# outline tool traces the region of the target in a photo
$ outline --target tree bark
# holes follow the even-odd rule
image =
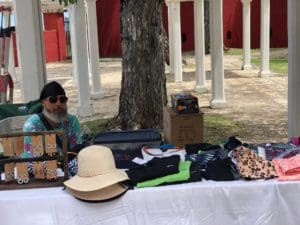
[[[163,52],[164,52],[164,40],[162,22],[162,0],[121,0],[121,21],[122,65],[122,78],[121,91],[119,101],[119,115],[118,117],[122,130],[129,129],[162,128],[162,108],[166,101],[166,81]]]
[[[205,54],[209,54],[210,52],[210,35],[209,14],[209,0],[204,0],[204,16],[205,32]]]

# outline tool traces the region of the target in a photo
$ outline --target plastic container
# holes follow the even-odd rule
[[[162,140],[161,135],[158,130],[152,129],[141,129],[139,130],[125,131],[107,132],[101,133],[96,135],[94,139],[93,144],[106,146],[113,150],[135,150],[141,148],[146,145],[148,146],[159,145],[161,144]]]

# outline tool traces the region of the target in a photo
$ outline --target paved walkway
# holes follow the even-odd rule
[[[209,102],[211,98],[211,85],[209,56],[206,56],[207,82],[208,92],[203,94],[194,93],[195,80],[194,76],[195,66],[193,54],[183,54],[188,64],[183,67],[184,72],[183,77],[184,81],[179,83],[174,82],[174,77],[168,74],[168,70],[166,67],[167,77],[167,87],[168,95],[179,92],[186,91],[193,92],[198,98],[203,111],[208,114],[220,114],[246,125],[246,132],[241,136],[237,135],[244,141],[250,142],[287,141],[287,75],[277,74],[273,73],[267,78],[262,78],[258,77],[258,68],[248,71],[244,71],[240,70],[242,63],[240,56],[225,55],[224,63],[225,73],[225,97],[229,106],[222,109],[210,109]],[[100,69],[102,85],[104,94],[103,98],[96,100],[92,100],[94,107],[95,115],[89,118],[80,118],[81,121],[90,120],[99,117],[104,117],[109,118],[118,114],[118,105],[121,82],[121,59],[116,58],[114,59],[101,59],[100,64]],[[72,81],[72,64],[68,62],[52,63],[47,64],[48,80],[57,80],[64,86],[70,99],[69,104],[69,112],[76,114],[78,92]],[[20,103],[20,86],[17,81],[15,93],[15,100]],[[270,53],[276,55],[276,51]]]

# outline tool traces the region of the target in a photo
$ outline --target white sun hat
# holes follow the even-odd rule
[[[97,145],[93,145],[85,148],[80,151],[78,155],[78,171],[77,175],[68,180],[64,182],[64,185],[74,191],[85,192],[89,192],[99,190],[129,179],[125,171],[116,168],[114,158],[112,152],[108,147]]]

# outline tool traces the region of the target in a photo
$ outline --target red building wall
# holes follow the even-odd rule
[[[120,56],[122,53],[121,48],[120,25],[120,0],[98,1],[96,2],[97,6],[97,17],[98,29],[99,51],[100,57],[107,57]]]
[[[120,18],[120,0],[111,0],[109,1],[97,0],[97,19],[98,27],[99,49],[100,57],[112,57],[121,55]],[[44,13],[44,25],[45,27],[44,38],[46,62],[60,61],[66,59],[66,34],[64,28],[64,22],[63,13]],[[224,44],[229,47],[242,48],[242,5],[240,0],[227,0],[223,2],[223,22]],[[287,47],[287,0],[271,0],[270,37],[270,47]],[[181,2],[181,19],[182,51],[189,51],[194,49],[194,17],[193,2]],[[251,4],[251,48],[259,48],[260,43],[260,0],[253,0]],[[165,3],[163,6],[163,23],[168,33],[167,8]],[[15,53],[16,65],[17,63],[17,57]]]
[[[224,1],[223,4],[223,30],[224,44],[229,47],[241,48],[242,46],[242,26],[243,28],[242,21],[242,4],[240,0],[226,0],[226,5]]]
[[[55,30],[46,30],[48,31],[44,31],[44,42],[45,58],[46,62],[51,62],[60,61],[59,52],[60,52],[58,39],[57,38],[57,31]]]
[[[66,35],[64,27],[64,20],[63,13],[44,13],[44,40],[45,58],[46,62],[54,62],[59,61],[66,60]],[[14,55],[15,61],[15,65],[18,66],[18,61],[16,41],[16,36],[14,32],[12,36],[13,40]]]
[[[226,5],[223,1],[223,22],[224,42],[228,47],[242,48],[242,31],[243,27],[242,20],[242,4],[240,0],[226,0]],[[279,47],[287,47],[287,0],[271,0],[270,3],[270,47],[276,48]],[[253,0],[251,3],[251,48],[260,48],[260,0]]]
[[[100,56],[121,56],[120,31],[120,0],[101,1],[97,0],[98,27]],[[224,44],[229,47],[242,48],[242,4],[240,0],[227,0],[223,2],[223,22]],[[273,0],[269,3],[271,4],[270,33],[270,47],[287,47],[287,0]],[[181,19],[182,47],[183,51],[189,51],[194,49],[194,17],[193,2],[181,2]],[[259,48],[260,38],[260,0],[253,0],[251,4],[251,44],[252,48]],[[164,3],[163,10],[163,24],[168,32],[167,13],[167,8]]]
[[[44,36],[45,52],[46,58],[46,62],[59,61],[65,60],[66,58],[66,35],[64,27],[64,18],[63,13],[44,13],[44,30],[45,28]],[[47,46],[48,44],[52,46]],[[52,48],[56,48],[55,50]],[[52,33],[55,32],[55,34]]]

